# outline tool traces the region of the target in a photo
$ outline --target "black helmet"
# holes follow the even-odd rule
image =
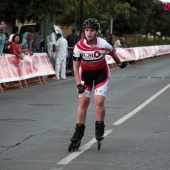
[[[99,22],[94,18],[89,18],[85,20],[83,24],[83,28],[85,29],[86,28],[92,28],[96,30],[97,32],[99,30],[100,26]]]

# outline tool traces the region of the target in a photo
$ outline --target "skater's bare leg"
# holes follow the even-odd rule
[[[84,135],[85,126],[86,116],[87,109],[89,105],[90,102],[90,98],[88,97],[79,97],[79,104],[77,112],[77,123],[75,128],[75,132],[73,136],[70,140],[71,140],[71,144],[69,146],[68,150],[69,152],[74,151],[78,149],[81,143],[81,140]]]
[[[77,112],[77,123],[80,124],[85,124],[86,118],[87,109],[89,105],[90,101],[90,98],[88,97],[79,97],[79,104]]]
[[[94,98],[95,107],[96,111],[96,121],[104,121],[105,115],[105,107],[104,103],[105,101],[105,97],[100,95],[95,95]]]

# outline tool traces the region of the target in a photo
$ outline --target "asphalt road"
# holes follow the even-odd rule
[[[78,99],[74,77],[67,77],[67,80],[50,80],[42,84],[31,84],[27,87],[20,89],[16,88],[4,90],[0,95],[0,170],[170,170],[170,98],[170,56],[168,56],[134,65],[130,65],[124,69],[115,68],[111,70],[111,78],[108,92],[106,100],[106,117],[105,121],[106,127],[105,139],[103,140],[101,150],[97,151],[97,144],[94,138],[95,111],[92,96],[90,105],[88,111],[85,134],[82,141],[81,147],[77,152],[71,153],[68,152],[68,147],[75,128]]]

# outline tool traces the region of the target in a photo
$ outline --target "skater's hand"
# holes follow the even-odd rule
[[[85,92],[85,88],[82,84],[78,84],[77,87],[77,91],[80,95],[81,94]]]
[[[126,67],[128,65],[124,62],[123,61],[120,65],[119,63],[119,67],[122,69]]]

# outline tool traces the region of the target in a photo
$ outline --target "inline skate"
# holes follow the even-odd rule
[[[74,135],[73,136],[70,140],[71,140],[71,144],[69,145],[68,150],[70,152],[77,150],[78,150],[79,146],[80,148],[81,140],[84,135],[85,126],[82,124],[76,124],[75,131]]]
[[[105,126],[103,121],[96,121],[95,126],[95,137],[97,141],[98,150],[100,150],[101,146],[101,140],[105,139],[104,138],[104,130]]]

